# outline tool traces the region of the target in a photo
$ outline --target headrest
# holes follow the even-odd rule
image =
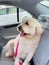
[[[38,18],[38,20],[41,24],[43,28],[49,29],[49,15],[40,15]]]

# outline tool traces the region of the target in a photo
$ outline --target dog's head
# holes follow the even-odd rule
[[[22,34],[22,35],[27,37],[30,38],[34,36],[35,35],[41,35],[43,31],[43,30],[39,22],[34,18],[25,17],[22,21],[22,23],[20,23],[19,27],[18,25],[18,29]]]

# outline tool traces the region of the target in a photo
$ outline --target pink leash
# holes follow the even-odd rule
[[[16,57],[18,54],[18,48],[20,41],[20,39],[19,39],[16,46],[16,50],[13,56],[16,58]],[[22,65],[22,62],[19,62],[19,65]]]

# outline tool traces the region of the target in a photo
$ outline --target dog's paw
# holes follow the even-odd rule
[[[19,62],[15,62],[15,65],[19,65]]]
[[[23,63],[23,65],[30,65],[30,63]]]
[[[18,64],[20,63],[16,64],[14,65],[20,65]]]
[[[12,57],[12,53],[11,55],[8,51],[5,55],[5,57],[8,57],[6,58],[11,57]]]

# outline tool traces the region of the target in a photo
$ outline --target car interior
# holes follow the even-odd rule
[[[0,0],[0,5],[6,5],[11,7],[15,7],[16,8],[17,6],[17,11],[16,12],[18,13],[11,14],[7,11],[9,11],[8,7],[9,8],[8,6],[6,13],[8,14],[2,15],[4,14],[0,14],[0,65],[14,65],[14,61],[13,58],[5,58],[5,54],[6,50],[4,47],[9,40],[16,37],[19,33],[17,30],[17,24],[18,26],[24,16],[26,16],[35,17],[41,24],[44,30],[44,31],[40,40],[39,46],[38,47],[35,53],[33,58],[32,58],[30,62],[31,62],[31,65],[49,65],[49,50],[48,52],[49,48],[49,0]],[[20,11],[19,7],[20,8],[24,10],[23,13],[18,12]],[[1,7],[0,9],[1,11]]]

